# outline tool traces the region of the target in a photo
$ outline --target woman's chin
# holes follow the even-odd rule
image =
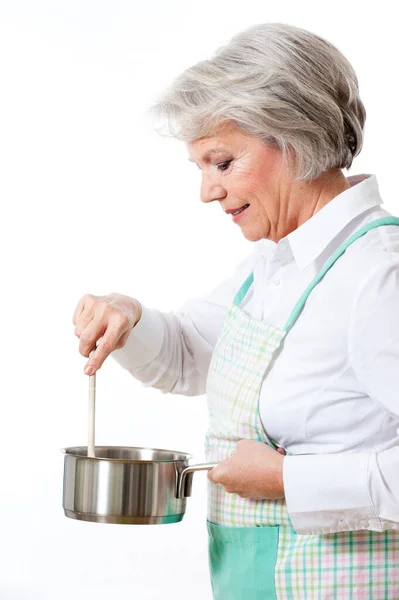
[[[265,237],[257,228],[243,227],[242,226],[241,231],[243,235],[248,241],[255,242]]]

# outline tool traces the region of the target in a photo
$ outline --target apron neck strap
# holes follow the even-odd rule
[[[372,229],[382,226],[395,225],[399,226],[399,218],[391,216],[372,221],[363,227],[342,244],[339,247],[327,261],[319,273],[315,277],[310,284],[305,290],[294,307],[283,329],[287,332],[292,328],[302,311],[307,299],[314,288],[323,278],[328,271],[345,252],[349,246]]]
[[[327,261],[319,273],[315,277],[310,284],[305,290],[294,307],[283,329],[287,332],[292,328],[302,311],[307,299],[314,288],[323,278],[328,271],[343,254],[349,246],[372,229],[381,226],[395,225],[399,227],[399,217],[389,216],[370,222],[354,234],[339,247]],[[233,304],[239,306],[243,300],[252,284],[254,276],[252,271],[240,288],[233,300]]]
[[[239,306],[243,300],[246,294],[253,282],[253,271],[252,271],[240,288],[234,298],[233,303],[237,306]]]

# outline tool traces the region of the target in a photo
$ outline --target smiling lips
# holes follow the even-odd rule
[[[240,213],[246,209],[249,205],[250,204],[247,204],[238,209],[230,209],[226,211],[225,210],[226,214],[231,214],[234,216],[238,215]]]

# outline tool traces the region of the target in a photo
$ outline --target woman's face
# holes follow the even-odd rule
[[[233,125],[229,125],[211,137],[204,137],[187,144],[190,160],[196,163],[202,172],[201,193],[201,201],[206,202],[219,201],[222,208],[241,229],[244,236],[251,241],[256,241],[262,238],[272,238],[280,216],[279,200],[281,187],[286,179],[286,165],[280,150],[267,146],[257,138],[243,132]],[[234,215],[230,213],[243,209],[241,213]]]

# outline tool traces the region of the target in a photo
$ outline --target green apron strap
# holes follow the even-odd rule
[[[388,217],[381,218],[367,224],[342,244],[327,261],[323,267],[303,293],[294,307],[283,329],[288,332],[292,328],[303,309],[307,299],[314,288],[323,278],[328,271],[343,254],[349,246],[372,229],[382,226],[393,225],[399,225],[399,218],[397,217],[390,216]]]
[[[232,303],[238,306],[241,303],[245,296],[253,281],[253,270],[244,282],[237,293]]]

